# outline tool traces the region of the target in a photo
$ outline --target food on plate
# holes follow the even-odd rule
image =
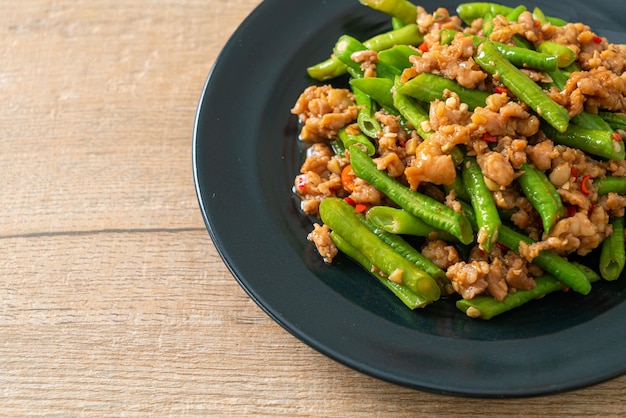
[[[307,69],[314,81],[303,91],[291,110],[301,122],[300,140],[310,145],[300,171],[294,180],[294,191],[300,198],[303,213],[319,218],[308,237],[328,264],[341,252],[358,263],[410,308],[426,307],[439,299],[454,300],[457,307],[471,317],[488,319],[552,292],[568,290],[585,295],[592,291],[593,282],[620,279],[626,260],[624,245],[624,209],[626,205],[626,45],[612,44],[583,23],[571,23],[523,5],[514,8],[492,3],[463,3],[452,13],[443,7],[430,12],[405,0],[361,0],[362,4],[390,15],[391,30],[363,41],[346,34],[338,39],[328,59]]]

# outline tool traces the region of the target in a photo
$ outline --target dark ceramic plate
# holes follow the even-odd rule
[[[449,301],[438,302],[423,310],[410,311],[352,262],[340,256],[331,266],[325,265],[306,238],[312,221],[300,213],[291,193],[292,183],[304,155],[297,139],[298,123],[290,110],[301,91],[311,83],[305,68],[327,57],[336,39],[345,32],[363,40],[390,27],[388,17],[360,5],[357,0],[265,0],[243,23],[224,48],[210,74],[198,108],[193,147],[194,173],[200,205],[211,237],[228,267],[253,300],[289,332],[320,352],[363,373],[401,385],[434,392],[479,397],[506,397],[540,395],[575,389],[613,378],[626,372],[626,279],[597,284],[589,296],[581,297],[572,293],[555,294],[487,322],[468,318]],[[553,2],[547,0],[525,5],[541,7],[547,14],[590,24],[596,32],[618,43],[626,43],[621,10],[613,0]],[[440,5],[454,11],[457,2],[427,0],[419,2],[430,12]]]

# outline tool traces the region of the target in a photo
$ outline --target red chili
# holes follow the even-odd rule
[[[502,244],[498,242],[496,244],[500,249],[501,251],[505,252],[509,251],[509,248]]]
[[[425,53],[429,51],[429,48],[425,41],[417,47],[423,53]]]
[[[572,166],[571,169],[571,176],[575,178],[576,180],[578,176],[578,172],[576,167]]]
[[[603,43],[602,42],[602,38],[598,36],[594,36],[593,38],[593,42],[597,44]]]
[[[622,139],[621,135],[617,132],[613,132],[612,136],[615,141],[621,141]]]
[[[345,197],[344,200],[345,202],[354,207],[356,206],[356,203],[353,199],[349,197]]]
[[[367,206],[365,204],[361,203],[357,204],[356,204],[355,208],[355,212],[360,213],[364,212],[367,208]]]
[[[493,143],[497,142],[498,138],[497,137],[486,132],[482,135],[482,140],[487,141],[485,142]]]
[[[298,177],[298,183],[297,187],[299,191],[304,192],[306,188],[306,182],[304,174]]]
[[[498,86],[494,88],[495,93],[501,94],[504,93],[508,95],[509,95],[509,90],[507,88],[500,86]]]
[[[590,174],[586,175],[582,178],[580,186],[581,191],[586,195],[589,195],[591,192],[591,190],[589,189],[587,184],[590,179]]]

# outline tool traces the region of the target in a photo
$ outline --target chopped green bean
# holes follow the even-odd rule
[[[480,167],[477,162],[475,157],[466,157],[462,167],[462,179],[466,190],[470,197],[470,200],[475,213],[478,228],[478,238],[480,247],[489,253],[497,241],[498,233],[501,222],[496,205],[491,192],[485,184],[484,177]]]
[[[476,62],[486,71],[492,75],[497,76],[502,83],[522,101],[530,107],[558,131],[563,132],[566,130],[569,123],[569,117],[567,109],[553,101],[538,85],[519,69],[518,69],[505,58],[490,41],[485,41],[480,45],[475,57]]]
[[[572,64],[576,59],[576,55],[573,50],[572,50],[565,45],[556,42],[550,41],[544,41],[536,47],[537,51],[556,57],[558,66],[559,68],[563,68],[568,66]]]
[[[425,123],[430,121],[428,110],[420,103],[412,98],[398,91],[401,86],[400,77],[396,77],[392,94],[393,102],[394,106],[403,117],[410,123],[420,136],[424,139],[428,138],[433,133],[424,129]]]
[[[367,49],[377,51],[381,51],[392,47],[399,44],[412,45],[418,45],[422,43],[424,35],[420,33],[416,24],[409,24],[399,29],[384,33],[373,37],[363,42]],[[346,73],[347,69],[346,65],[340,61],[337,57],[331,56],[331,57],[319,63],[309,67],[307,71],[311,78],[322,81],[331,79],[342,75]]]
[[[611,193],[626,194],[626,177],[610,176],[605,177],[594,180],[593,184],[597,191],[599,195],[605,195]]]
[[[571,124],[565,131],[561,132],[548,125],[544,124],[542,129],[548,138],[552,139],[555,143],[579,149],[593,155],[610,160],[623,160],[625,156],[624,142],[615,140],[612,131],[590,129]]]
[[[468,219],[445,205],[430,197],[410,189],[389,176],[385,172],[378,170],[374,162],[362,151],[356,147],[350,147],[350,159],[353,170],[357,176],[366,181],[382,192],[399,206],[436,228],[449,232],[465,245],[473,241],[473,231]]]
[[[599,270],[602,277],[608,281],[613,281],[618,279],[623,271],[626,260],[626,256],[624,238],[624,217],[614,217],[609,220],[612,227],[612,233],[602,242],[599,260]]]
[[[417,6],[406,0],[360,0],[360,3],[369,7],[387,14],[392,17],[396,18],[405,24],[415,23],[417,18]]]
[[[466,103],[471,110],[477,107],[484,107],[486,104],[486,100],[489,94],[478,90],[470,89],[461,86],[457,83],[442,76],[429,73],[422,73],[403,84],[398,90],[399,93],[413,97],[423,102],[429,103],[435,100],[444,100],[444,90],[449,90],[458,94],[461,102]]]
[[[525,163],[521,166],[520,173],[516,180],[528,200],[538,213],[542,221],[543,227],[545,232],[549,233],[558,220],[566,214],[560,197],[555,187],[543,172],[537,169],[529,163]]]
[[[360,251],[350,244],[333,230],[330,235],[333,242],[338,249],[347,256],[359,264],[393,293],[410,309],[415,309],[425,303],[424,299],[411,291],[408,287],[390,280],[379,273],[369,260]]]
[[[353,146],[359,147],[362,150],[369,156],[373,156],[376,152],[376,148],[369,138],[363,134],[348,134],[344,127],[338,131],[337,137],[343,144],[345,149],[348,149]]]
[[[396,114],[398,113],[394,106],[392,91],[394,83],[390,78],[368,77],[366,78],[354,79],[350,80],[350,85],[360,90],[368,95],[379,104],[392,113]]]
[[[362,213],[356,213],[357,217],[364,225],[384,242],[405,258],[413,263],[436,281],[440,286],[441,290],[449,294],[451,293],[451,285],[445,274],[445,272],[432,261],[421,253],[402,238],[379,227],[367,218]]]
[[[378,133],[382,131],[381,125],[376,118],[375,114],[377,109],[371,97],[354,86],[352,90],[355,97],[355,102],[359,108],[357,116],[357,124],[363,133],[371,138],[378,138]]]
[[[440,298],[440,287],[436,281],[381,240],[358,219],[353,207],[341,199],[337,198],[327,198],[320,203],[320,217],[325,224],[358,250],[375,266],[387,276],[400,274],[402,283],[423,299],[421,307]]]
[[[356,52],[367,50],[366,46],[353,37],[348,35],[342,35],[338,40],[333,50],[334,56],[347,66],[347,70],[350,75],[355,78],[360,78],[364,76],[364,71],[361,66],[361,63],[357,62],[352,59],[352,55]],[[376,76],[393,79],[397,75],[401,74],[401,70],[384,62],[378,62],[376,65]]]
[[[588,278],[580,269],[556,253],[548,250],[541,250],[533,262],[575,291],[582,294],[587,294],[591,291],[591,286]],[[520,242],[524,242],[529,245],[535,242],[531,238],[502,224],[499,231],[498,242],[519,254],[519,248]]]
[[[501,302],[489,295],[478,295],[471,299],[461,299],[456,302],[456,307],[465,313],[470,317],[488,320],[496,316],[551,293],[564,289],[564,284],[549,274],[535,278],[536,286],[528,290],[518,290],[513,293],[509,293]]]
[[[618,113],[603,111],[601,111],[597,114],[610,125],[613,129],[617,129],[626,130],[626,113]]]
[[[379,62],[392,66],[401,71],[412,66],[410,60],[410,56],[421,55],[419,51],[408,45],[397,45],[393,47],[379,52],[378,57]]]
[[[374,206],[367,210],[366,217],[375,225],[390,233],[403,235],[407,235],[423,237],[431,237],[435,236],[446,241],[457,241],[454,237],[448,233],[439,229],[435,228],[403,209],[386,206]]]

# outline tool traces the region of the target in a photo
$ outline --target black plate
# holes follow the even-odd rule
[[[193,145],[194,173],[200,205],[212,240],[239,283],[270,316],[296,337],[333,359],[362,372],[400,385],[441,393],[482,397],[509,397],[548,394],[586,386],[626,373],[626,279],[597,285],[587,298],[571,293],[553,295],[490,321],[469,319],[448,301],[440,301],[424,310],[410,311],[353,263],[340,256],[331,266],[325,265],[305,237],[311,228],[311,219],[301,215],[290,191],[304,154],[297,138],[297,120],[289,111],[302,90],[311,83],[305,68],[327,57],[336,39],[345,32],[363,40],[390,27],[388,17],[360,5],[357,0],[265,0],[242,24],[224,48],[210,74],[198,108]],[[592,25],[595,31],[614,42],[626,43],[621,10],[613,0],[554,2],[548,0],[525,5],[541,7],[547,14]],[[454,11],[455,1],[419,2],[430,12],[440,5]]]

